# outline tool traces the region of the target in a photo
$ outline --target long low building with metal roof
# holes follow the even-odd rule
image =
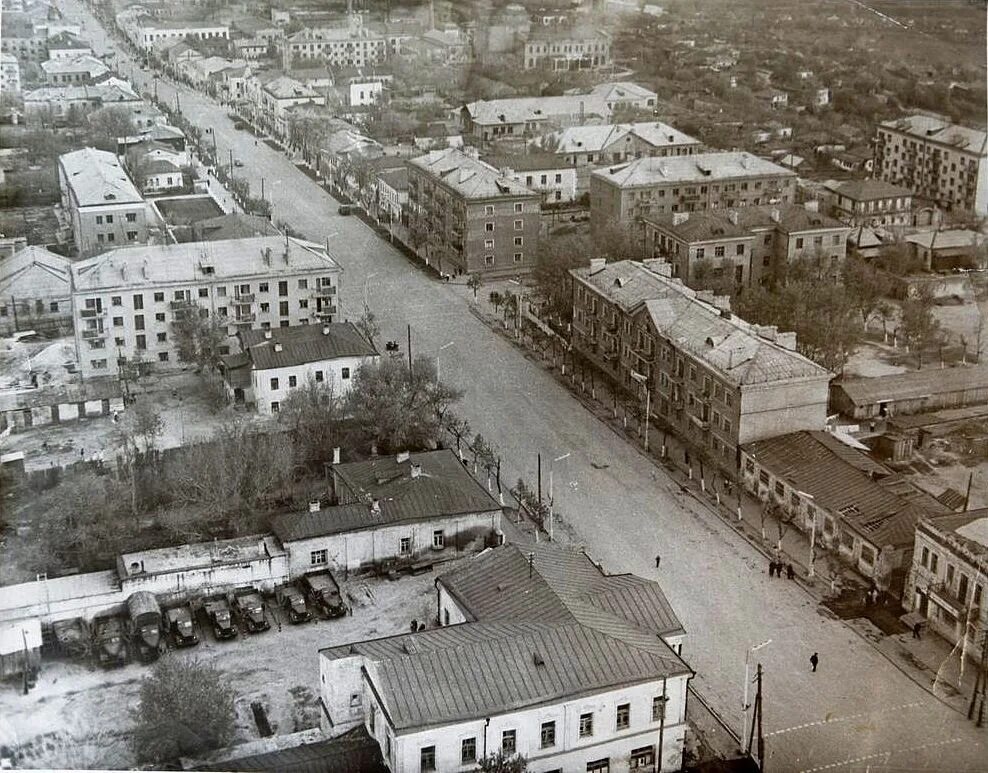
[[[665,638],[682,634],[682,627],[656,583],[629,575],[609,575],[582,552],[554,545],[507,545],[485,552],[437,579],[440,628],[327,648],[320,651],[320,683],[324,730],[335,736],[363,724],[382,747],[386,763],[392,770],[456,770],[501,751],[507,758],[520,753],[534,770],[680,769],[686,730],[685,715],[687,686],[694,673]]]
[[[834,381],[830,388],[830,403],[833,410],[854,419],[863,420],[886,418],[896,415],[924,413],[943,409],[988,404],[988,368],[981,366],[959,366],[948,368],[930,368],[893,375]]]

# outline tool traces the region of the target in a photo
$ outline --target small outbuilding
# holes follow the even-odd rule
[[[913,414],[974,405],[988,404],[988,367],[961,367],[929,369],[892,375],[832,382],[830,389],[830,404],[833,411],[858,420],[882,419],[901,414]]]

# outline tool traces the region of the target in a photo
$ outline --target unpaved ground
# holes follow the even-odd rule
[[[30,386],[30,374],[33,370],[38,376],[39,386],[57,387],[79,382],[79,374],[71,374],[65,366],[70,363],[75,364],[76,358],[74,339],[70,336],[49,340],[22,341],[11,338],[0,338],[0,388],[25,387]]]
[[[228,673],[237,695],[237,729],[234,744],[259,739],[251,711],[251,701],[261,701],[277,736],[319,725],[318,693],[319,689],[318,650],[323,647],[406,632],[412,618],[432,624],[436,614],[434,588],[435,571],[446,571],[453,564],[445,564],[437,570],[415,577],[405,577],[393,582],[377,578],[359,578],[342,584],[352,600],[353,615],[335,620],[321,620],[293,627],[283,622],[280,628],[274,612],[271,630],[229,642],[217,642],[205,631],[198,647],[171,651],[162,657],[197,658]],[[115,671],[104,671],[69,662],[45,661],[36,688],[24,697],[17,684],[5,683],[0,687],[0,745],[9,747],[17,754],[17,767],[126,768],[137,763],[127,741],[139,700],[140,685],[148,667],[134,663]]]

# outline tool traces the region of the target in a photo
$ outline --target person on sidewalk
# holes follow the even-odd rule
[[[774,577],[776,569],[776,563],[774,559],[770,559],[769,572],[770,577]]]
[[[921,640],[921,634],[922,622],[915,622],[912,628],[912,635],[914,639]]]
[[[660,566],[661,557],[660,555],[656,555],[655,560],[655,567],[657,570]]]
[[[795,576],[795,571],[793,566],[791,562],[787,564],[786,569],[787,578],[790,580],[794,580]]]
[[[818,653],[814,652],[810,657],[810,661],[812,668],[812,672],[816,673],[819,661]]]

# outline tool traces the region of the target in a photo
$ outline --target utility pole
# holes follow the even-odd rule
[[[981,659],[968,711],[968,720],[975,719],[975,711],[977,707],[976,727],[982,727],[983,723],[988,679],[988,632],[986,632],[982,644]]]
[[[233,152],[232,147],[229,149],[230,169],[230,175],[232,178],[234,171],[234,165]]]
[[[538,502],[541,507],[542,501],[542,476],[541,457],[541,453],[537,453],[537,480]]]
[[[761,664],[758,662],[756,677],[756,693],[753,707],[754,721],[750,729],[749,735],[746,748],[746,754],[750,757],[755,734],[757,729],[757,749],[758,767],[760,771],[764,771],[764,738],[762,722],[762,676],[763,672]]]
[[[413,364],[412,353],[411,336],[410,323],[407,326],[407,351],[409,372],[410,380],[413,374]]]

